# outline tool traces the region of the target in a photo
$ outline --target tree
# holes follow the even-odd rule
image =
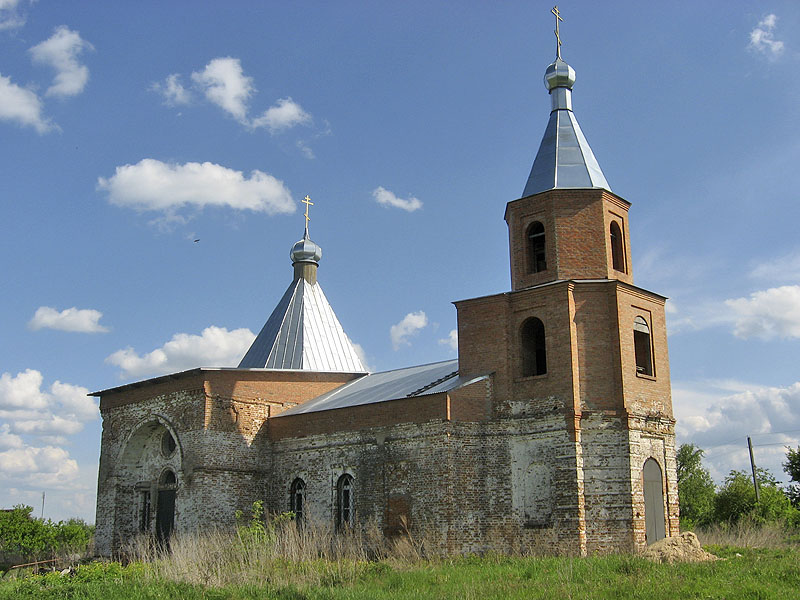
[[[682,444],[679,449],[677,455],[678,491],[681,521],[684,527],[689,528],[706,525],[712,521],[714,514],[715,485],[708,471],[702,465],[703,450],[691,444]]]
[[[715,517],[716,521],[733,523],[747,517],[757,523],[776,522],[784,522],[797,523],[798,513],[783,490],[779,486],[777,481],[768,470],[761,468],[756,468],[756,477],[759,485],[760,501],[756,503],[756,498],[752,480],[750,475],[742,471],[732,470],[726,478],[715,499]]]
[[[792,503],[795,507],[800,508],[800,445],[795,450],[787,446],[787,462],[783,463],[783,469],[790,477],[793,483],[788,486],[787,493]]]

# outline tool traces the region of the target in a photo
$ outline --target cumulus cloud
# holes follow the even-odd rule
[[[780,479],[783,475],[781,463],[785,458],[785,445],[797,446],[800,440],[800,382],[784,387],[759,386],[736,381],[699,381],[695,382],[675,382],[673,386],[674,411],[677,420],[676,431],[679,443],[692,443],[704,449],[714,477],[719,480],[731,470],[745,468],[750,463],[745,438],[752,436],[757,447],[756,463],[769,469]]]
[[[7,478],[11,476],[19,477],[24,481],[34,483],[41,488],[63,488],[73,486],[73,481],[79,471],[77,462],[73,459],[65,449],[51,446],[39,447],[28,446],[21,448],[15,448],[0,452],[0,477]]]
[[[0,74],[0,120],[15,122],[20,125],[33,127],[41,134],[58,128],[42,115],[42,104],[37,94],[30,90],[19,86],[11,82],[10,78]]]
[[[784,286],[755,292],[748,298],[728,299],[725,303],[732,312],[734,323],[734,334],[738,337],[745,339],[755,337],[763,339],[784,338],[800,338],[800,285]]]
[[[0,0],[0,31],[17,28],[25,24],[25,17],[19,14],[18,10],[19,0]]]
[[[311,120],[311,116],[297,103],[293,101],[291,97],[287,97],[278,100],[276,104],[265,111],[261,116],[254,119],[251,124],[252,128],[264,127],[268,128],[271,133],[287,129],[297,125],[308,124]]]
[[[157,82],[152,84],[150,89],[160,94],[164,99],[165,104],[172,106],[187,104],[191,101],[191,93],[180,83],[180,74],[171,74],[166,78],[164,82]]]
[[[83,387],[57,381],[51,385],[49,392],[42,389],[43,377],[40,371],[28,369],[13,376],[9,373],[3,373],[0,377],[0,418],[6,421],[10,432],[16,434],[47,435],[72,435],[82,430],[84,423],[95,420],[100,416],[97,401],[88,396],[89,390]]]
[[[421,201],[415,197],[410,197],[406,199],[399,198],[392,192],[380,186],[371,192],[375,200],[380,204],[387,207],[392,207],[399,208],[408,212],[412,212],[422,208],[423,205]]]
[[[0,425],[0,449],[16,448],[20,448],[24,445],[21,437],[15,434],[10,432],[10,426],[7,422]]]
[[[193,72],[191,76],[193,81],[200,86],[208,100],[217,105],[243,124],[247,124],[248,100],[255,90],[251,77],[244,75],[239,58],[225,57],[211,60],[202,71]]]
[[[774,32],[778,18],[775,14],[767,14],[749,34],[750,41],[747,48],[766,55],[772,58],[776,58],[782,54],[784,50],[784,41],[774,40]]]
[[[410,345],[409,338],[418,334],[420,330],[427,326],[428,322],[426,314],[420,310],[420,311],[409,313],[398,323],[390,327],[390,336],[394,350],[398,350],[403,345]]]
[[[446,338],[440,339],[438,341],[439,344],[448,346],[454,351],[458,351],[458,334],[457,329],[451,330]]]
[[[138,376],[162,374],[204,366],[236,366],[255,338],[255,334],[245,328],[229,331],[224,327],[209,326],[199,335],[180,333],[176,334],[162,346],[148,353],[140,355],[131,347],[117,351],[106,358],[106,362],[120,368],[123,376]]]
[[[79,62],[78,57],[85,49],[94,49],[91,44],[82,38],[77,31],[73,31],[64,25],[57,27],[52,37],[29,49],[35,62],[51,66],[57,71],[53,84],[46,90],[46,95],[63,97],[76,95],[82,92],[89,80],[89,68]]]
[[[28,324],[31,329],[36,330],[46,328],[72,332],[90,333],[107,332],[108,328],[98,323],[103,313],[93,309],[78,309],[74,307],[59,311],[53,307],[43,306],[37,309],[33,317]]]
[[[111,204],[143,210],[172,212],[183,207],[225,206],[236,209],[263,212],[270,214],[295,212],[295,206],[290,192],[283,182],[268,174],[258,170],[252,171],[248,179],[241,172],[208,162],[200,163],[171,164],[147,157],[136,164],[117,167],[113,176],[98,179],[98,190],[107,191]]]

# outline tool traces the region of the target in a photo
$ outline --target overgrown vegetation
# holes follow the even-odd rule
[[[766,469],[756,468],[756,475],[760,498],[757,502],[755,489],[751,475],[742,471],[732,470],[719,488],[715,486],[708,471],[702,464],[703,450],[691,444],[683,444],[677,452],[679,498],[682,529],[727,529],[741,524],[746,527],[754,525],[783,530],[786,535],[791,535],[791,530],[800,527],[800,510],[797,500],[800,471],[800,447],[796,450],[788,449],[787,460],[783,467],[795,483],[787,489],[782,489],[773,475]]]
[[[94,528],[78,518],[55,522],[36,518],[32,516],[33,507],[18,504],[12,510],[0,511],[0,552],[6,564],[0,568],[7,568],[7,563],[21,561],[28,562],[62,555],[77,554],[85,554],[93,534]]]

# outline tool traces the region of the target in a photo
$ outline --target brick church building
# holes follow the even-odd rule
[[[663,296],[633,285],[627,201],[613,193],[571,110],[575,72],[559,55],[544,73],[553,108],[522,197],[506,204],[510,255],[511,291],[455,302],[458,319],[458,359],[378,373],[367,373],[316,280],[322,250],[306,234],[291,250],[294,279],[237,368],[198,368],[98,392],[103,422],[96,523],[96,550],[110,556],[140,531],[160,538],[213,526],[233,527],[235,511],[261,499],[270,512],[294,511],[298,518],[334,523],[338,527],[374,521],[388,534],[425,531],[445,552],[545,551],[584,555],[596,552],[639,551],[654,540],[679,532],[674,432]]]

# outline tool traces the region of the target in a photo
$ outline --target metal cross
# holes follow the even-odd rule
[[[557,41],[557,58],[561,58],[561,45],[562,43],[560,37],[559,22],[563,22],[563,18],[560,16],[560,12],[557,5],[552,8],[551,12],[556,18],[556,26],[555,33]]]
[[[308,222],[310,221],[309,214],[309,206],[313,205],[313,203],[308,195],[306,195],[304,199],[300,202],[306,204],[305,216],[306,226],[306,230],[308,227]]]

